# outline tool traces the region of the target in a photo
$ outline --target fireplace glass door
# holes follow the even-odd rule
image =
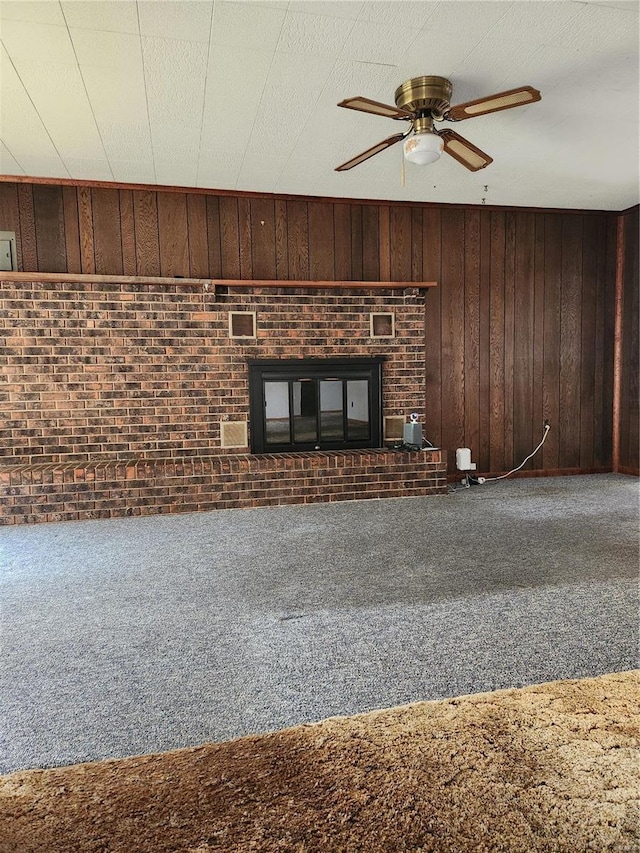
[[[262,361],[250,363],[251,445],[253,453],[303,450],[372,447],[379,447],[381,434],[380,419],[381,359],[355,359],[347,359]]]

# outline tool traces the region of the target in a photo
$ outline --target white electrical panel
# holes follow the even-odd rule
[[[17,270],[15,232],[0,231],[0,271],[8,271]]]
[[[0,270],[5,271],[14,269],[13,268],[11,246],[10,240],[0,240]]]

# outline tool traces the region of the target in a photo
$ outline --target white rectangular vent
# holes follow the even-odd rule
[[[224,448],[246,448],[248,445],[248,440],[247,421],[226,421],[221,423],[221,446]]]

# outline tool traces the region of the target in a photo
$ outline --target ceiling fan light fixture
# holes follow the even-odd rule
[[[380,142],[337,167],[336,171],[347,171],[402,140],[404,160],[422,166],[438,161],[443,151],[470,171],[475,172],[488,166],[493,162],[491,157],[463,137],[451,130],[434,130],[434,121],[448,121],[457,122],[474,117],[533,103],[541,99],[540,92],[529,85],[451,106],[452,86],[448,79],[436,76],[422,76],[408,80],[395,90],[395,106],[375,101],[359,96],[342,101],[337,105],[398,120],[410,121],[409,129],[404,133],[398,133]]]
[[[440,157],[444,148],[444,143],[440,136],[430,131],[426,131],[413,134],[405,140],[403,147],[405,159],[409,162],[418,165],[425,165],[437,161]]]

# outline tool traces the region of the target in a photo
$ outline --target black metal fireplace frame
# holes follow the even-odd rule
[[[382,366],[385,356],[367,357],[353,357],[249,360],[250,444],[252,453],[305,452],[316,450],[337,450],[382,447]],[[320,380],[339,379],[343,381],[350,380],[366,379],[368,383],[369,432],[368,438],[349,438],[346,423],[348,412],[344,409],[345,427],[343,440],[290,441],[281,443],[267,442],[266,416],[264,382],[271,381],[295,382],[301,379],[315,382],[318,389]],[[320,419],[320,407],[316,406],[316,417]],[[289,437],[294,438],[293,425]],[[318,435],[320,435],[320,426],[318,421]],[[288,417],[294,418],[291,410]]]

